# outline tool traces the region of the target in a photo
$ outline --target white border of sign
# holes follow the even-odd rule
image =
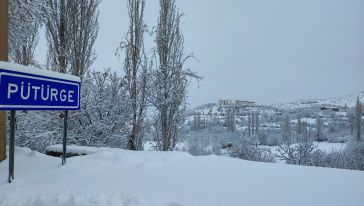
[[[1,79],[1,75],[5,76],[10,76],[26,78],[40,80],[65,84],[72,85],[77,85],[78,94],[80,97],[80,86],[81,78],[73,75],[72,75],[55,72],[16,64],[0,61],[0,81]],[[23,109],[48,110],[46,109],[53,110],[76,110],[80,108],[80,99],[78,99],[77,106],[72,106],[50,105],[0,105],[0,110],[6,109],[10,110],[15,109],[15,110],[19,109],[19,110]]]
[[[18,74],[11,73],[5,72],[1,72],[0,75],[0,82],[1,80],[1,75],[5,75],[10,76],[20,77],[32,79],[49,81],[54,82],[65,84],[74,85],[76,85],[78,89],[78,95],[80,92],[80,88],[78,83],[73,83],[66,81],[50,79],[39,77],[30,76]],[[8,107],[17,108],[43,108],[47,109],[47,108],[51,109],[54,108],[71,109],[75,109],[79,108],[80,101],[76,102],[78,103],[77,106],[54,106],[36,105],[0,105],[0,108],[10,108]]]

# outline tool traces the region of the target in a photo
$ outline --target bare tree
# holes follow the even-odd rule
[[[121,43],[120,48],[125,50],[125,57],[124,68],[127,91],[130,97],[129,105],[131,110],[132,117],[131,121],[132,127],[128,142],[128,149],[133,150],[140,150],[142,146],[142,132],[145,122],[145,114],[146,112],[149,94],[150,70],[150,66],[148,63],[148,59],[144,51],[144,33],[147,31],[146,26],[143,20],[145,4],[145,0],[128,0],[129,28],[125,40]]]
[[[322,131],[321,127],[322,129],[322,121],[320,117],[318,116],[317,115],[316,124],[316,137],[317,141],[323,141],[322,133],[321,129]]]
[[[289,142],[291,144],[293,142],[292,139],[292,134],[290,122],[290,118],[287,114],[284,120],[284,121],[281,126],[281,130],[282,134],[283,142]]]
[[[251,134],[251,115],[252,114],[248,113],[248,135],[250,138]]]
[[[93,51],[93,47],[98,31],[98,14],[99,16],[98,6],[101,0],[80,0],[76,1],[70,0],[49,0],[48,4],[51,14],[46,25],[47,29],[48,53],[48,62],[54,70],[64,73],[70,73],[82,77],[86,72],[94,61],[96,56]]]
[[[353,113],[354,112],[347,112],[346,116],[348,116],[348,118],[350,129],[350,135],[354,136],[354,132],[356,125],[356,118]]]
[[[38,33],[39,25],[35,24],[33,28],[33,30],[29,31],[30,35],[26,38],[23,40],[22,45],[19,45],[15,48],[13,48],[12,58],[11,59],[16,63],[28,66],[29,65],[36,65],[36,63],[34,57],[34,52],[38,42],[39,36],[38,38]]]
[[[235,132],[236,131],[235,118],[235,113],[233,109],[229,109],[227,113],[226,120],[226,125],[227,131],[231,132]]]
[[[199,78],[196,74],[187,69],[184,68],[184,63],[190,56],[184,56],[184,41],[180,26],[180,20],[182,15],[176,10],[175,0],[160,0],[160,11],[157,28],[156,42],[157,46],[156,51],[158,57],[157,59],[159,64],[156,72],[155,83],[155,95],[154,104],[159,114],[156,122],[155,129],[161,131],[156,133],[162,142],[162,150],[172,150],[177,142],[181,133],[181,127],[185,111],[187,87],[189,82],[189,78]]]
[[[289,164],[312,165],[313,163],[313,156],[312,158],[314,152],[317,147],[314,143],[312,138],[308,137],[307,132],[307,122],[302,122],[302,133],[300,134],[296,133],[295,137],[292,135],[289,118],[288,115],[282,125],[283,143],[276,149],[277,153],[275,156]]]
[[[194,114],[193,128],[191,129],[198,131],[201,129],[201,116],[199,112],[195,115]]]
[[[74,18],[75,14],[70,14],[70,9],[72,2],[65,0],[49,0],[48,2],[50,9],[51,14],[46,24],[47,30],[46,34],[48,43],[48,62],[52,68],[52,69],[62,73],[68,73],[70,50],[71,39],[70,28],[70,22],[72,18]]]
[[[308,134],[308,130],[307,129],[308,125],[307,121],[303,121],[302,123],[301,130],[301,135],[303,136],[307,136]]]
[[[301,118],[298,118],[297,123],[297,132],[295,132],[299,135],[302,134],[302,123]]]
[[[101,0],[78,0],[76,1],[71,1],[75,4],[71,8],[73,9],[72,13],[76,14],[72,20],[71,27],[72,43],[70,48],[71,52],[70,59],[72,74],[78,76],[83,77],[85,73],[90,67],[96,58],[96,55],[93,49],[93,46],[97,37],[99,27],[98,24],[98,20],[99,12],[98,7]]]
[[[260,126],[259,119],[259,114],[257,111],[255,114],[255,133],[258,134],[259,132],[259,124]]]
[[[362,122],[363,106],[358,97],[356,105],[356,117],[355,115],[356,122],[355,120],[356,126],[356,133],[355,135],[357,139],[357,141],[361,141],[361,126]]]
[[[256,123],[255,118],[255,113],[252,113],[251,120],[251,130],[252,134],[255,134],[255,121]]]

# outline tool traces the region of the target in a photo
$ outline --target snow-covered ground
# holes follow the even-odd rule
[[[304,205],[357,206],[363,203],[362,199],[364,180],[364,172],[335,169],[310,167],[245,161],[221,156],[194,156],[181,152],[157,152],[149,151],[139,152],[116,149],[107,149],[98,151],[90,155],[68,158],[66,166],[61,166],[60,158],[50,157],[25,148],[16,148],[15,169],[15,180],[11,185],[6,182],[7,178],[8,162],[4,160],[0,165],[0,206],[27,205],[33,206],[54,205],[65,205],[69,206],[78,205],[103,205],[107,206],[118,205],[138,206],[143,205],[148,206],[215,205],[247,205],[278,206]]]
[[[346,143],[338,143],[322,142],[314,142],[317,146],[318,149],[322,151],[327,153],[334,152],[341,152],[345,149],[346,145]]]

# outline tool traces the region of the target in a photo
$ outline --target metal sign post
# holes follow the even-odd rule
[[[62,161],[62,165],[66,164],[66,153],[67,137],[67,124],[68,114],[68,110],[65,110],[64,113],[64,123],[63,138],[63,152]]]
[[[14,178],[14,166],[15,142],[15,128],[16,120],[15,118],[16,112],[17,111],[13,110],[11,111],[10,112],[10,127],[9,136],[10,134],[9,143],[9,175],[8,182],[11,183]]]
[[[9,184],[14,178],[14,161],[16,117],[15,112],[17,110],[64,110],[64,115],[63,147],[62,166],[66,163],[67,128],[68,110],[80,110],[80,90],[81,82],[80,78],[76,76],[48,71],[0,61],[0,110],[10,110],[10,130],[9,153]]]

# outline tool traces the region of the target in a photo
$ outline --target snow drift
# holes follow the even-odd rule
[[[313,205],[348,206],[361,204],[364,181],[364,172],[335,169],[309,167],[290,165],[253,162],[213,155],[195,157],[183,152],[142,152],[126,151],[118,149],[104,149],[89,155],[69,158],[66,166],[61,166],[60,158],[52,157],[24,148],[17,147],[15,155],[15,181],[11,184],[7,183],[8,161],[3,161],[0,165],[0,206],[27,205],[41,206],[46,205],[65,205],[69,206],[78,205],[138,205],[178,206],[187,205],[260,205],[268,206]]]

